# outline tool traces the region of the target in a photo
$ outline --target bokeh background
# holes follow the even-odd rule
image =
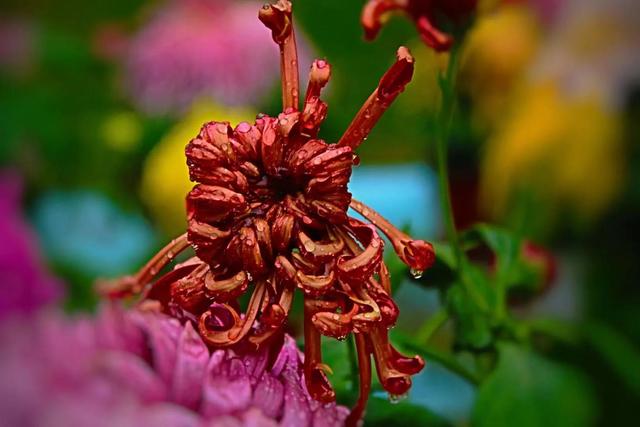
[[[451,189],[457,226],[462,230],[480,221],[499,224],[532,242],[545,270],[545,282],[512,303],[516,315],[543,324],[557,337],[539,343],[554,364],[523,363],[503,372],[490,399],[520,399],[520,410],[509,414],[510,424],[487,416],[485,425],[541,426],[540,412],[550,412],[559,425],[629,425],[640,402],[640,168],[640,3],[633,0],[484,0],[462,46],[450,154]],[[109,278],[133,272],[162,245],[185,229],[184,197],[189,188],[183,148],[207,120],[251,121],[258,112],[276,115],[280,109],[278,52],[267,31],[257,20],[258,3],[247,0],[113,0],[108,2],[21,0],[3,0],[0,12],[0,275],[2,317],[39,300],[53,301],[70,311],[93,310],[98,302],[92,289],[96,278]],[[314,57],[329,59],[334,73],[326,95],[330,111],[320,136],[335,142],[391,62],[398,44],[409,45],[417,60],[414,80],[360,148],[361,165],[354,171],[350,192],[414,235],[433,241],[444,240],[434,162],[434,140],[440,96],[436,77],[446,64],[446,55],[436,54],[421,43],[408,19],[393,17],[373,44],[364,41],[359,21],[363,0],[296,0],[295,18],[303,56],[300,63],[302,77]],[[369,413],[370,425],[410,425],[476,425],[478,390],[434,360],[418,378],[409,398],[401,404],[408,420],[398,419],[383,394],[374,397]],[[397,330],[411,335],[439,306],[433,274],[414,280],[399,266],[393,280],[402,314]],[[435,347],[450,348],[454,329],[445,327],[434,339]],[[327,343],[327,357],[337,366],[344,355]],[[338,389],[349,367],[336,368],[332,380]],[[526,387],[536,375],[548,376],[548,382]]]

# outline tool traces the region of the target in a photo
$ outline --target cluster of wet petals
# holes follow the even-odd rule
[[[284,111],[276,117],[259,114],[254,124],[217,121],[204,124],[199,133],[185,148],[191,180],[197,183],[187,196],[188,232],[169,244],[135,276],[125,279],[132,289],[143,292],[144,298],[160,301],[166,312],[192,321],[209,347],[251,346],[257,348],[279,342],[297,289],[304,299],[304,371],[308,391],[317,401],[330,402],[335,401],[335,394],[326,376],[327,366],[322,363],[321,335],[341,339],[354,333],[360,370],[360,398],[350,418],[352,422],[360,419],[370,388],[372,355],[382,385],[392,395],[404,395],[411,385],[410,376],[420,371],[425,363],[418,357],[405,357],[395,350],[388,340],[388,329],[394,326],[399,313],[392,298],[389,272],[383,260],[384,233],[401,260],[418,273],[433,264],[434,252],[430,243],[411,239],[370,208],[352,198],[347,187],[353,166],[359,161],[353,150],[363,141],[378,119],[413,76],[413,59],[406,48],[399,48],[396,60],[338,142],[328,143],[318,137],[319,128],[327,113],[327,104],[320,99],[320,92],[330,79],[331,67],[325,60],[316,60],[311,67],[306,94],[299,109],[297,60],[290,2],[282,0],[261,9],[259,17],[272,32],[274,40],[280,46]],[[152,283],[153,277],[180,252],[190,247],[194,248],[196,256],[180,264]],[[350,207],[369,221],[365,222],[347,215]],[[244,308],[239,298],[248,293],[250,297]]]
[[[439,52],[449,51],[455,40],[452,35],[441,29],[440,25],[444,19],[455,25],[461,23],[475,11],[477,4],[477,0],[369,0],[363,10],[361,19],[367,39],[372,39],[376,37],[389,13],[394,12],[404,12],[413,20],[423,42],[433,49]]]

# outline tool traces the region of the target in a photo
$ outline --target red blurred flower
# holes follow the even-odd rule
[[[195,321],[205,342],[212,347],[247,346],[258,347],[278,342],[297,287],[304,294],[305,376],[308,390],[315,399],[324,402],[335,401],[335,394],[325,374],[329,368],[322,363],[320,335],[342,339],[354,332],[360,364],[360,399],[350,418],[351,424],[359,421],[369,393],[371,377],[370,354],[374,357],[380,382],[391,395],[405,394],[411,385],[410,376],[420,371],[425,364],[420,357],[409,358],[401,355],[389,343],[387,330],[395,324],[399,310],[391,298],[389,272],[382,259],[384,243],[377,230],[387,235],[400,259],[417,272],[427,268],[435,261],[432,244],[411,238],[397,229],[373,210],[352,198],[347,188],[353,164],[358,161],[354,151],[366,137],[382,114],[410,80],[413,73],[413,59],[406,47],[399,48],[396,60],[338,142],[332,145],[316,137],[327,112],[327,105],[318,96],[330,78],[331,67],[325,60],[316,60],[311,68],[306,95],[300,110],[296,43],[292,25],[291,2],[282,0],[261,9],[259,18],[272,31],[273,39],[280,46],[284,111],[276,117],[259,114],[254,124],[243,122],[234,127],[227,122],[208,122],[185,149],[191,178],[196,184],[187,197],[189,232],[169,244],[135,276],[121,282],[125,290],[142,290],[176,254],[190,246],[194,248],[197,256],[176,267],[145,290],[145,298],[161,300],[166,311]],[[237,298],[249,290],[253,293],[242,316]],[[347,216],[349,206],[369,220],[369,224]]]
[[[550,288],[557,276],[557,260],[553,253],[548,249],[542,246],[536,244],[527,240],[522,243],[521,252],[522,259],[528,267],[537,272],[540,279],[538,293],[542,293],[546,291]]]
[[[409,15],[414,22],[424,43],[439,52],[448,51],[453,43],[453,37],[440,29],[443,18],[454,24],[458,24],[474,12],[477,4],[477,0],[369,0],[363,10],[361,19],[366,38],[370,40],[375,38],[383,25],[385,16],[388,12],[397,11],[402,11]]]

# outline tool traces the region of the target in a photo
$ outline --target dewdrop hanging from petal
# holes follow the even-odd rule
[[[281,0],[260,9],[259,18],[270,29],[281,54],[283,112],[276,117],[260,114],[254,124],[243,122],[234,126],[224,120],[207,123],[185,149],[190,177],[196,184],[187,196],[188,232],[168,245],[137,274],[119,282],[120,293],[143,292],[144,298],[158,300],[166,312],[195,322],[204,341],[212,348],[235,346],[274,346],[279,344],[296,288],[304,299],[304,370],[308,391],[319,402],[335,401],[335,393],[325,374],[328,367],[322,362],[321,335],[342,339],[353,332],[357,348],[360,373],[360,397],[348,421],[354,426],[362,416],[370,390],[372,354],[381,384],[393,396],[403,396],[411,386],[411,377],[424,367],[421,357],[406,357],[397,352],[388,340],[388,329],[394,326],[399,311],[391,297],[389,272],[383,261],[383,242],[379,230],[389,239],[400,259],[415,271],[425,271],[434,261],[433,247],[427,242],[411,239],[370,208],[352,198],[347,188],[355,158],[354,150],[362,143],[380,117],[412,78],[414,63],[409,51],[403,47],[398,49],[397,58],[337,143],[331,145],[316,136],[327,113],[327,104],[319,98],[330,77],[331,67],[326,60],[316,60],[311,67],[308,88],[300,107],[296,42],[292,25],[291,2]],[[180,252],[191,246],[197,255],[153,282],[154,276]],[[247,307],[241,311],[237,299],[248,291],[251,295]],[[349,206],[359,212],[369,223],[347,216]]]

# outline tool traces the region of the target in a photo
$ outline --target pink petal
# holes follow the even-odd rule
[[[202,412],[206,417],[210,417],[229,414],[246,409],[249,405],[251,401],[252,393],[250,378],[241,360],[236,358],[226,359],[224,350],[218,350],[212,356],[206,372],[203,394]]]
[[[265,415],[271,418],[278,418],[282,411],[284,392],[284,386],[277,378],[270,374],[264,373],[256,387],[254,392],[252,405],[262,410]]]
[[[285,368],[282,377],[284,381],[284,414],[281,423],[281,427],[302,427],[309,426],[312,416],[307,397],[308,395],[302,385],[302,381],[299,374],[290,366]]]
[[[96,359],[97,369],[96,374],[101,375],[116,386],[124,391],[130,391],[144,402],[154,402],[166,400],[167,396],[167,387],[151,368],[141,359],[134,355],[116,352],[104,352]]]
[[[182,328],[179,322],[175,319],[155,314],[141,314],[138,319],[148,335],[149,345],[151,351],[153,366],[165,383],[170,384],[173,377],[173,372],[175,365],[178,339],[180,335]]]
[[[209,353],[207,348],[200,337],[194,329],[190,322],[187,322],[179,339],[174,374],[170,394],[173,401],[186,407],[192,409],[196,409],[201,399],[202,387],[201,387],[209,357]]]

